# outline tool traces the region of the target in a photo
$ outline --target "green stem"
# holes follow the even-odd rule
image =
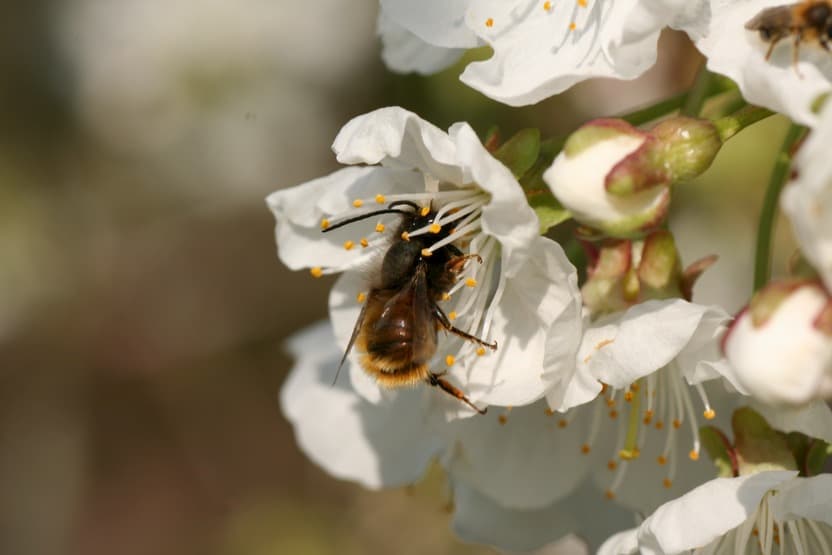
[[[686,95],[681,111],[682,116],[695,117],[699,116],[704,104],[707,99],[712,80],[713,74],[707,70],[704,64],[698,72],[691,88]]]
[[[732,114],[715,120],[714,124],[722,141],[726,141],[745,128],[757,122],[770,116],[774,115],[774,112],[754,105],[746,105]]]
[[[755,253],[754,278],[754,291],[758,290],[767,283],[770,277],[771,263],[771,247],[779,196],[789,176],[792,158],[792,149],[803,135],[805,128],[799,125],[792,124],[787,133],[771,174],[765,195],[758,225],[757,242]]]

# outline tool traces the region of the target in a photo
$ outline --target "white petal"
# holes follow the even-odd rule
[[[778,44],[769,62],[764,59],[768,45],[761,40],[756,33],[745,29],[745,24],[766,7],[789,4],[781,0],[711,0],[711,18],[706,36],[696,42],[697,46],[708,59],[707,68],[727,76],[736,81],[743,95],[748,101],[785,114],[801,124],[813,125],[818,117],[811,112],[811,105],[820,94],[832,90],[832,57],[815,45],[807,42],[800,49],[800,60],[795,68],[792,63],[793,41],[789,38]]]
[[[832,443],[832,409],[823,401],[815,401],[806,405],[798,407],[775,407],[763,403],[755,402],[753,406],[765,419],[771,427],[784,432],[797,432]]]
[[[559,417],[545,414],[545,404],[537,403],[531,406],[516,408],[507,413],[505,423],[498,422],[497,410],[492,410],[485,416],[465,419],[452,424],[452,430],[456,437],[457,450],[449,463],[449,471],[455,480],[467,483],[505,508],[540,509],[566,496],[577,488],[587,471],[587,465],[577,464],[581,457],[580,446],[586,437],[583,426],[558,427]]]
[[[797,478],[783,484],[772,498],[770,504],[775,519],[780,521],[798,519],[803,518],[832,525],[832,474],[820,474],[809,478]]]
[[[429,75],[440,71],[454,64],[461,57],[465,50],[456,48],[447,48],[426,43],[423,39],[394,22],[381,11],[378,20],[378,30],[382,43],[382,58],[386,66],[393,71],[401,73],[417,73],[423,75]]]
[[[765,493],[795,476],[794,472],[776,471],[735,478],[717,478],[658,508],[639,528],[639,541],[643,550],[652,548],[658,553],[677,553],[705,545],[743,523],[755,513]]]
[[[489,154],[471,127],[464,122],[452,126],[449,130],[449,135],[456,145],[458,159],[467,178],[474,181],[485,191],[492,195],[489,204],[482,210],[482,227],[484,232],[495,237],[500,241],[503,253],[503,270],[510,279],[519,271],[520,264],[524,263],[539,232],[539,223],[536,215],[529,205],[523,192],[517,181],[508,169]]]
[[[513,106],[531,104],[558,93],[587,78],[603,76],[633,79],[655,62],[655,46],[659,31],[666,22],[650,18],[641,29],[626,33],[622,30],[627,16],[638,2],[634,1],[591,0],[583,7],[577,2],[531,2],[520,0],[474,0],[466,17],[469,27],[494,50],[493,58],[469,64],[461,77],[462,81],[490,97]]]
[[[647,301],[634,306],[608,323],[603,323],[586,331],[579,354],[579,362],[586,365],[585,371],[616,388],[621,388],[665,366],[687,348],[701,326],[714,324],[715,320],[708,317],[712,309],[679,299]]]
[[[525,510],[505,508],[460,482],[454,482],[455,501],[456,509],[453,525],[454,530],[461,539],[489,545],[511,552],[526,552],[562,537],[570,531],[588,542],[591,554],[612,532],[634,524],[634,516],[615,504],[597,500],[597,495],[586,482],[567,498],[540,509]]]
[[[456,159],[456,149],[448,134],[409,111],[396,107],[387,107],[353,118],[341,129],[332,146],[339,162],[346,164],[380,164],[401,169],[415,169],[446,182],[462,186],[466,181]]]
[[[319,266],[344,268],[357,264],[364,253],[361,249],[345,250],[343,246],[346,240],[356,240],[359,235],[356,226],[347,226],[322,234],[321,219],[351,210],[353,200],[404,190],[417,191],[423,189],[423,182],[412,173],[380,168],[344,168],[326,176],[292,187],[278,190],[267,197],[267,202],[276,219],[276,235],[279,256],[282,262],[292,269]]]
[[[832,339],[814,327],[814,320],[829,300],[827,294],[818,284],[807,284],[795,290],[785,299],[762,325],[754,327],[749,310],[740,314],[725,342],[725,354],[742,385],[757,398],[766,403],[800,405],[830,394],[828,386],[832,372]]]
[[[489,336],[498,339],[498,350],[478,358],[467,375],[468,390],[474,398],[486,403],[507,406],[525,405],[541,398],[544,393],[544,359],[554,360],[558,355],[551,350],[561,348],[565,358],[575,350],[580,333],[580,321],[573,316],[579,308],[575,280],[567,279],[561,282],[558,278],[571,270],[560,246],[549,239],[537,237],[533,243],[534,256],[529,256],[514,278],[508,279],[502,297],[496,306]],[[571,331],[558,346],[551,345],[548,334],[551,327],[559,323]],[[571,372],[573,367],[567,365],[562,371]],[[551,383],[553,376],[546,379]]]
[[[829,145],[832,140],[832,103],[827,103],[822,115],[820,124],[812,133],[797,154],[795,161],[797,176],[785,190],[781,199],[781,205],[788,216],[803,254],[819,273],[828,289],[832,289],[832,158],[828,154]]]
[[[610,537],[598,550],[597,555],[626,555],[635,554],[638,550],[637,528],[633,528],[618,533]]]
[[[427,431],[420,392],[411,391],[398,397],[394,403],[371,405],[354,393],[346,376],[342,374],[336,384],[331,383],[341,354],[334,346],[334,338],[327,324],[319,324],[291,338],[288,347],[297,360],[295,367],[281,390],[280,399],[282,410],[294,427],[298,443],[307,456],[334,476],[359,482],[366,487],[375,488],[408,484],[419,479],[430,461],[440,450],[437,436]]]
[[[464,16],[470,0],[422,0],[415,2],[408,0],[380,0],[381,12],[390,19],[411,32],[425,42],[431,45],[448,48],[471,48],[478,45],[477,39],[473,32],[465,25]]]

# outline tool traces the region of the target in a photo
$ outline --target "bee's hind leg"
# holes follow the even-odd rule
[[[453,326],[447,315],[438,306],[434,306],[434,315],[446,331],[447,331],[465,339],[490,348],[493,350],[497,350],[497,341],[490,343],[482,339],[468,333]]]
[[[440,388],[441,390],[459,400],[467,405],[481,415],[487,414],[487,407],[482,409],[473,404],[461,390],[451,384],[446,380],[441,377],[444,373],[439,374],[435,373],[430,373],[426,381],[431,386]]]

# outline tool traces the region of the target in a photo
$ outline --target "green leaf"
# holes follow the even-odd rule
[[[719,477],[736,477],[738,472],[736,457],[734,453],[729,439],[718,429],[712,426],[701,427],[699,432],[701,441],[703,446],[713,461],[717,469]]]
[[[797,470],[797,464],[784,434],[770,427],[764,418],[750,407],[743,407],[735,411],[732,418],[732,425],[740,475],[748,475],[767,470]]]
[[[540,150],[540,131],[535,128],[528,128],[520,131],[513,136],[500,146],[493,154],[493,156],[507,166],[518,179],[528,172],[534,165],[538,158]]]
[[[823,440],[815,439],[811,444],[807,452],[804,467],[805,474],[808,476],[813,476],[818,474],[823,471],[826,461],[832,454],[832,446]]]

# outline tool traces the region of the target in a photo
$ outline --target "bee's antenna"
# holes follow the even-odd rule
[[[401,205],[405,205],[413,207],[415,211],[419,208],[416,204],[409,201],[395,201],[390,204],[388,208],[378,210],[370,212],[341,221],[331,225],[322,230],[325,233],[352,223],[366,219],[374,216],[393,213],[408,215],[412,214],[411,212],[397,209],[393,206]]]

